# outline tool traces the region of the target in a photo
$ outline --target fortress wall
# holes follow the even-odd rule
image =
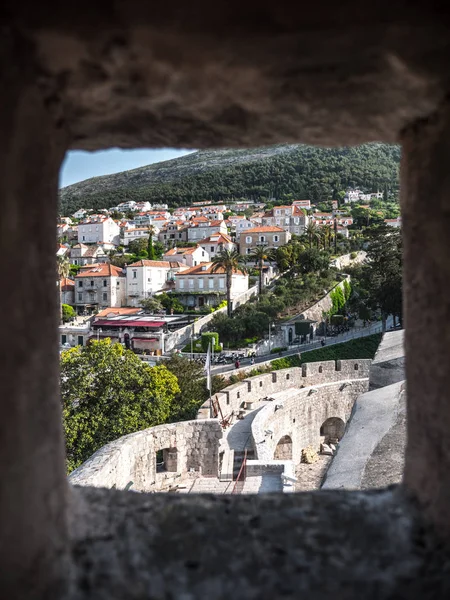
[[[222,436],[222,431],[217,419],[187,421],[154,427],[122,437],[101,448],[70,475],[70,483],[78,485],[123,489],[131,480],[133,484],[132,489],[140,491],[154,491],[166,489],[176,481],[181,481],[187,474],[192,469],[205,476],[218,477],[219,441]],[[159,473],[156,472],[156,452],[165,449],[176,449],[168,458],[170,470]]]
[[[292,459],[296,465],[301,461],[301,449],[311,445],[318,450],[320,445],[320,429],[322,425],[328,418],[335,417],[340,418],[346,424],[350,416],[353,405],[357,397],[368,390],[368,378],[354,380],[344,380],[323,384],[300,390],[296,394],[285,399],[271,402],[261,408],[253,420],[251,429],[255,453],[258,460],[267,461],[273,460],[276,447],[282,437],[289,436],[292,441],[292,457],[286,456],[283,459]]]

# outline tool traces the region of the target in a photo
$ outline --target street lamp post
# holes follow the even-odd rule
[[[99,340],[100,333],[102,333],[102,328],[98,328],[97,331],[97,343]]]
[[[271,329],[273,324],[271,323],[269,323],[269,332],[268,345],[269,353],[270,355],[271,347]]]

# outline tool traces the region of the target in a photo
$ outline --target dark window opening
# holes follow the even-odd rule
[[[156,452],[156,473],[167,472],[177,472],[177,448],[166,448],[160,450]]]

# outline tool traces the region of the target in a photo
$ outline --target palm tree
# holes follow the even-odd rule
[[[325,225],[322,229],[323,238],[324,242],[324,249],[332,247],[331,246],[331,242],[333,234],[333,230],[331,226],[329,225]]]
[[[254,260],[258,267],[259,271],[259,295],[261,295],[263,287],[263,273],[264,261],[273,259],[273,252],[268,246],[264,244],[256,247],[249,256],[249,260]]]
[[[147,229],[148,229],[149,235],[147,248],[148,260],[155,260],[155,251],[153,245],[153,236],[155,232],[156,231],[154,226],[153,225],[149,225]]]
[[[247,272],[245,265],[245,258],[236,250],[224,249],[213,257],[212,262],[213,263],[211,271],[213,273],[224,271],[226,275],[227,316],[231,318],[231,292],[232,276],[234,272],[241,271],[243,274]]]
[[[306,236],[307,236],[309,248],[312,248],[313,243],[313,239],[317,243],[319,243],[320,239],[320,231],[318,227],[315,223],[311,222],[310,222],[306,228],[305,231]]]
[[[60,310],[59,308],[60,316],[60,322],[62,323],[63,319],[62,310],[62,295],[61,280],[67,278],[70,272],[70,264],[68,258],[61,256],[57,256],[57,273],[58,277],[57,284],[59,291],[59,300]]]

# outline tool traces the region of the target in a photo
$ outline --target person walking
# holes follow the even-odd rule
[[[236,358],[235,364],[235,368],[238,369],[239,369],[240,365],[240,361],[237,359]]]

